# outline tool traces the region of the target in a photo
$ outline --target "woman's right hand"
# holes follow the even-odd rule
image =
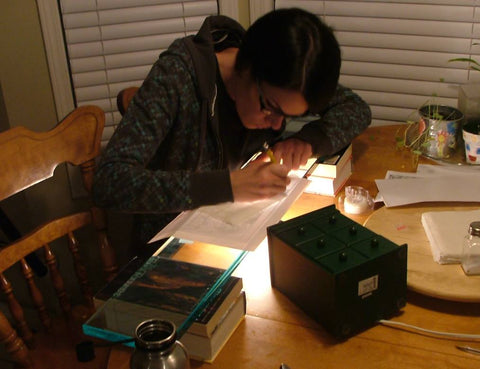
[[[259,200],[271,197],[286,191],[286,188],[290,182],[290,178],[288,177],[289,169],[283,165],[261,160],[255,160],[243,169],[230,172],[230,177],[234,201],[252,201]]]

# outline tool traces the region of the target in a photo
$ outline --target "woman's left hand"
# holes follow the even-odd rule
[[[281,141],[275,144],[272,149],[274,155],[277,161],[283,160],[282,164],[286,166],[291,170],[299,169],[299,166],[305,164],[310,157],[311,157],[313,153],[311,144],[299,139],[295,138],[290,138],[283,141]]]

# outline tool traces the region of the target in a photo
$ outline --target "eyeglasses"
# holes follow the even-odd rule
[[[296,118],[303,117],[309,114],[308,111],[306,113],[299,115],[288,115],[282,111],[280,107],[275,107],[270,104],[265,100],[263,92],[260,86],[260,82],[257,77],[256,82],[257,90],[259,97],[259,103],[261,112],[267,116],[277,117],[290,118]]]

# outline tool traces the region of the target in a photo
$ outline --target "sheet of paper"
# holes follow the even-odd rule
[[[441,202],[480,202],[480,177],[470,176],[466,180],[465,176],[449,176],[441,177],[437,176],[414,178],[388,179],[374,180],[386,206],[391,207],[415,203],[436,201]]]
[[[409,178],[411,179],[422,178],[422,176],[416,173],[412,172],[404,172],[388,170],[385,176],[385,180],[398,179],[404,179]],[[379,191],[376,196],[374,200],[375,203],[380,202],[384,202],[383,197],[381,192]]]
[[[470,176],[476,176],[480,175],[480,165],[465,165],[467,166],[451,165],[447,166],[441,165],[437,165],[419,164],[417,168],[417,174],[424,176],[431,176],[435,175],[440,176],[446,176],[444,175],[453,176],[463,175]]]
[[[264,211],[268,211],[269,207],[277,203],[283,196],[273,198],[260,201],[235,203],[236,204],[229,203],[225,203],[217,205],[207,206],[199,208],[199,212],[204,215],[223,222],[229,225],[235,226],[239,226],[243,224],[247,224],[256,218],[258,214]]]
[[[404,172],[388,170],[386,174],[385,179],[393,179],[414,178],[437,177],[446,177],[450,176],[454,177],[461,176],[474,176],[478,177],[480,174],[480,165],[478,169],[473,166],[456,166],[448,167],[444,166],[423,164],[419,164],[416,172]]]
[[[390,207],[422,202],[433,201],[445,201],[474,202],[478,196],[471,196],[475,191],[475,184],[480,182],[480,166],[437,165],[419,164],[416,172],[387,171],[384,180],[375,180],[379,191],[374,201],[377,202],[384,202],[387,207]],[[422,179],[423,181],[416,184],[409,182],[384,182],[394,180],[398,181],[407,180],[417,180]],[[466,184],[471,183],[473,187]],[[466,191],[461,188],[465,187]]]
[[[298,198],[309,183],[307,179],[292,177],[286,192],[270,199],[252,202],[225,203],[212,206],[203,207],[190,211],[183,212],[156,235],[150,242],[173,236],[180,238],[230,247],[243,250],[252,251],[259,245],[266,236],[266,228],[278,222],[294,201]]]
[[[388,170],[386,174],[385,179],[397,179],[416,178],[423,178],[424,176],[417,174],[419,173],[408,172],[404,172],[394,171]]]

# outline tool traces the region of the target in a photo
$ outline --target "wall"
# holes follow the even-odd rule
[[[11,126],[23,125],[40,130],[45,130],[51,128],[55,121],[55,110],[46,59],[35,0],[18,0],[14,1],[3,1],[0,6],[1,10],[2,28],[0,35],[0,42],[2,49],[2,57],[0,61],[0,69],[3,93],[9,120]]]

